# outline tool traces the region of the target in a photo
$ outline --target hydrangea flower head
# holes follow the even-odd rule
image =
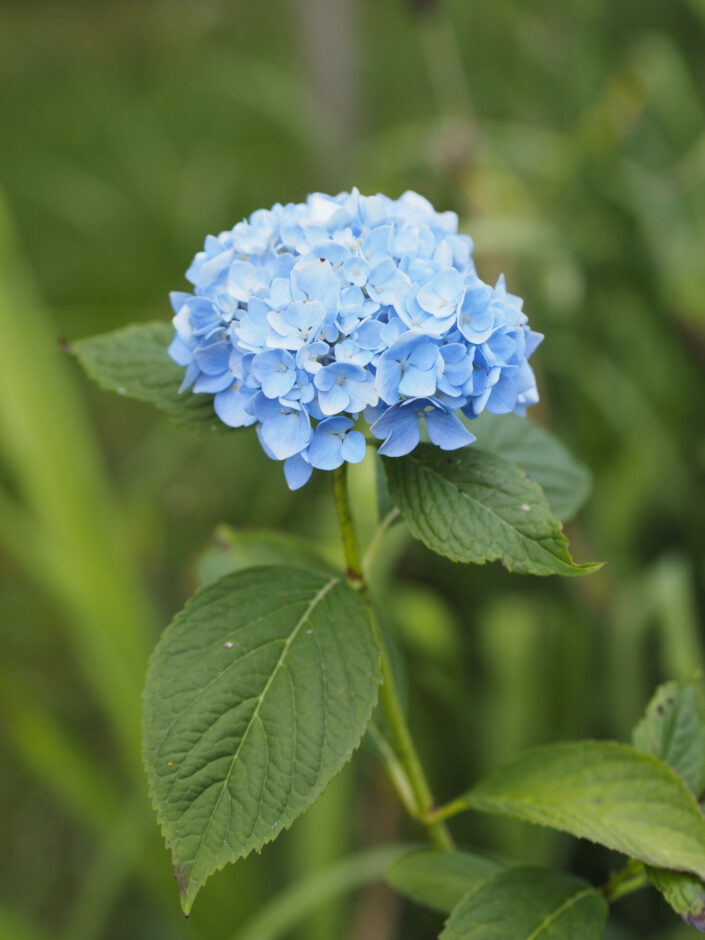
[[[213,395],[215,415],[231,428],[254,425],[267,456],[283,462],[288,486],[296,489],[308,480],[314,468],[329,470],[364,459],[365,438],[354,425],[362,415],[381,444],[378,452],[391,458],[408,454],[418,443],[424,425],[431,443],[450,451],[475,440],[458,415],[474,418],[483,411],[523,414],[539,398],[529,358],[543,336],[530,330],[520,299],[508,293],[502,276],[494,287],[480,281],[472,259],[473,240],[459,232],[455,212],[438,213],[424,197],[409,191],[395,201],[382,195],[365,197],[356,190],[335,196],[314,193],[304,202],[260,210],[217,237],[209,236],[186,273],[194,293],[172,292],[175,334],[168,353],[186,371],[181,389]]]

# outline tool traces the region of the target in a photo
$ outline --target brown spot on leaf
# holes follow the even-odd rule
[[[176,865],[174,869],[174,874],[177,881],[178,890],[181,897],[184,897],[188,889],[189,881],[189,869],[185,866],[180,866]]]

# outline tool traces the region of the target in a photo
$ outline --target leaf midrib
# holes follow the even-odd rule
[[[561,905],[544,918],[534,931],[525,938],[525,940],[534,940],[559,917],[563,913],[575,904],[592,893],[594,889],[590,887],[587,887],[566,899]]]
[[[323,598],[341,579],[337,577],[329,580],[318,592],[310,602],[292,631],[285,643],[279,658],[262,691],[257,698],[257,704],[247,724],[223,781],[218,795],[212,809],[204,826],[201,838],[193,856],[184,866],[196,861],[198,857],[222,797],[226,789],[243,745],[246,740],[251,729],[258,718],[260,709],[273,682],[283,665],[290,646],[318,604]]]

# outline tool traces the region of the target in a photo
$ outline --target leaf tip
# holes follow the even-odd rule
[[[695,913],[691,913],[686,915],[682,915],[682,918],[687,925],[696,927],[697,930],[701,932],[705,932],[705,908]]]
[[[180,898],[181,907],[185,917],[189,917],[194,899],[197,892],[198,888],[194,891],[190,883],[190,873],[189,868],[185,865],[174,865],[174,876],[176,880]]]

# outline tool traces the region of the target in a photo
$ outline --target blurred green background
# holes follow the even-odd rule
[[[567,583],[449,565],[393,529],[381,557],[380,592],[392,573],[402,582],[386,601],[409,672],[412,723],[441,800],[526,745],[579,736],[627,737],[658,680],[689,677],[702,666],[703,640],[697,617],[703,601],[705,280],[705,6],[704,0],[415,0],[270,0],[260,3],[219,0],[2,0],[0,20],[0,592],[2,598],[0,940],[271,940],[426,940],[437,935],[439,920],[370,882],[383,870],[388,855],[371,847],[421,838],[402,816],[373,752],[367,748],[335,781],[320,803],[270,848],[211,879],[188,922],[181,917],[169,862],[148,805],[139,758],[139,700],[147,656],[159,632],[196,586],[195,564],[219,523],[299,532],[337,553],[328,478],[320,473],[304,491],[291,495],[250,432],[212,439],[189,436],[138,404],[105,395],[87,383],[61,344],[134,321],[170,317],[167,290],[185,288],[182,273],[207,232],[218,233],[258,207],[305,198],[308,191],[422,192],[440,209],[454,208],[475,240],[478,270],[488,282],[502,271],[546,339],[535,358],[543,401],[533,415],[555,431],[593,471],[594,494],[569,533],[578,560],[607,559],[602,573]],[[460,841],[529,861],[564,864],[600,883],[619,860],[589,846],[525,826],[467,815],[452,824]],[[640,894],[618,904],[606,937],[672,940],[691,934],[654,894]],[[373,468],[363,465],[353,476],[362,533],[369,537],[375,523]]]

